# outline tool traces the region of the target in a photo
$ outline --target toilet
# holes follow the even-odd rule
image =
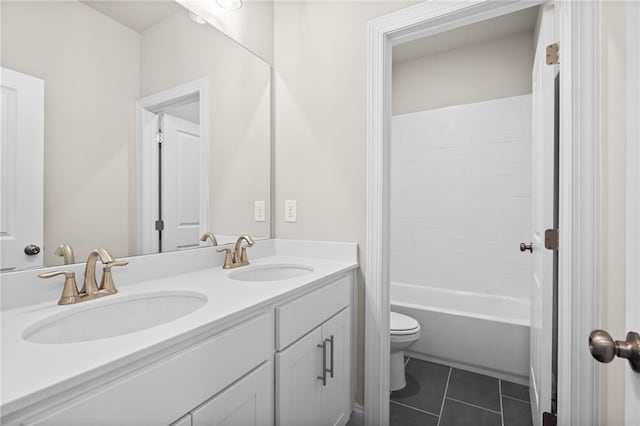
[[[416,320],[406,315],[394,312],[390,312],[390,319],[390,389],[393,391],[399,390],[406,387],[404,351],[420,338],[420,325]]]

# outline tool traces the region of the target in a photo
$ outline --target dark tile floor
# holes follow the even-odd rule
[[[391,426],[467,426],[532,426],[528,387],[491,377],[412,358],[408,358],[406,368],[407,386],[403,389],[392,393],[390,406]]]

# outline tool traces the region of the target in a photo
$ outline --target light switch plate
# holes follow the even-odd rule
[[[266,218],[265,211],[265,201],[263,200],[258,200],[254,201],[254,218],[256,222],[265,222],[265,216]]]
[[[295,200],[285,200],[285,222],[296,222],[297,220],[297,201]]]

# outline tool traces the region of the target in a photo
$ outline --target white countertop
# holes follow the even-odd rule
[[[229,273],[240,269],[224,270],[218,266],[154,279],[120,287],[118,294],[73,305],[57,306],[57,299],[42,303],[5,310],[1,315],[2,332],[1,389],[1,406],[3,416],[33,404],[72,386],[90,379],[102,370],[109,371],[131,358],[163,348],[188,336],[197,334],[286,298],[297,292],[310,288],[324,279],[341,274],[358,266],[351,258],[344,261],[305,257],[274,255],[253,260],[249,267],[270,264],[301,264],[313,266],[314,270],[305,275],[280,281],[260,282],[249,282],[233,280],[228,277]],[[167,291],[185,291],[201,293],[208,298],[207,304],[180,319],[151,328],[119,336],[84,342],[59,344],[42,344],[25,341],[22,337],[25,328],[46,318],[64,312],[89,309],[93,306],[117,302],[121,298]],[[87,327],[100,327],[100,324],[87,324]],[[114,271],[117,286],[117,276]]]

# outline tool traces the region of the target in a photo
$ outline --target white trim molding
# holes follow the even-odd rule
[[[562,54],[560,73],[560,231],[558,312],[558,425],[597,424],[599,418],[598,369],[588,350],[588,335],[599,323],[600,237],[600,93],[600,2],[566,2],[559,3],[560,43]]]
[[[638,331],[637,327],[640,323],[640,266],[638,260],[640,256],[640,81],[640,30],[638,26],[640,22],[640,3],[631,1],[626,4],[627,10],[626,17],[627,66],[626,163],[626,192],[625,196],[626,206],[625,231],[626,231],[625,248],[626,255],[625,264],[626,301],[625,312],[626,331]],[[625,386],[624,390],[625,398],[625,425],[632,425],[637,424],[640,417],[640,406],[637,402],[640,398],[640,377],[629,368],[625,366]]]
[[[560,129],[560,203],[559,322],[559,379],[558,395],[559,425],[596,424],[598,405],[596,367],[589,354],[586,343],[589,333],[597,323],[597,296],[599,289],[599,112],[599,7],[597,2],[575,2],[563,1],[559,3],[561,60],[560,73],[561,122]],[[369,21],[368,27],[367,86],[367,156],[365,347],[365,425],[383,425],[389,422],[389,202],[389,161],[391,106],[391,48],[394,44],[431,35],[541,4],[544,1],[528,1],[461,0],[441,2],[424,2]]]

